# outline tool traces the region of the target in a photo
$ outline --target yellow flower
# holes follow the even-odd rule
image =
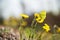
[[[40,15],[42,19],[45,19],[46,17],[46,11],[44,10],[40,12]]]
[[[39,23],[43,23],[46,17],[46,11],[44,10],[39,13],[35,13],[34,16],[37,22]]]
[[[44,19],[37,19],[38,24],[39,23],[43,23],[44,21]]]
[[[37,13],[35,13],[34,16],[37,20],[38,19],[40,18],[41,19],[40,15]]]
[[[29,18],[29,16],[25,14],[23,14],[19,15],[23,17],[21,18]]]
[[[37,22],[41,20],[41,18],[38,18],[34,20],[38,21]]]
[[[41,19],[37,20],[37,22],[42,23],[43,23],[46,17],[46,11],[41,11],[40,14]]]
[[[59,29],[58,27],[57,32],[60,32],[60,28]]]
[[[41,18],[39,14],[37,12],[36,14],[35,12],[34,17],[37,22],[41,20]]]
[[[44,10],[39,13],[35,13],[34,16],[37,22],[39,23],[43,23],[46,17],[46,11]]]
[[[45,29],[46,32],[50,31],[50,26],[48,24],[44,24],[43,29]]]

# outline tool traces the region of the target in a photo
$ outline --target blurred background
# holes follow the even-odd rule
[[[60,17],[60,0],[0,0],[0,16],[2,16],[4,20],[5,19],[9,19],[10,16],[13,16],[17,18],[20,18],[20,14],[22,13],[29,14],[27,15],[32,16],[35,12],[39,12],[43,10],[46,10],[47,14],[48,17],[46,19],[47,23],[51,24],[50,25],[55,24],[59,24],[60,26],[60,19],[59,21]],[[53,23],[51,23],[51,22],[52,22]]]
[[[60,16],[60,0],[0,0],[0,16],[4,18],[2,19],[9,19],[10,16],[13,16],[17,18],[20,18],[20,14],[23,13],[27,14],[32,17],[32,16],[35,12],[39,12],[43,10],[46,10],[47,14],[46,22],[50,25],[51,25],[51,26],[56,24],[60,26],[60,18],[59,20]]]
[[[32,13],[36,12],[40,12],[42,10],[46,10],[48,12],[53,12],[54,15],[58,15],[60,10],[60,0],[0,0],[0,8],[1,12],[0,15],[1,13],[3,17],[6,18],[10,16],[20,17],[19,16],[19,14],[24,13],[29,14],[27,15],[32,15]]]

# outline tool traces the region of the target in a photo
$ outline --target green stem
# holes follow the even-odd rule
[[[21,28],[21,23],[24,21],[23,17],[20,21],[20,26]]]
[[[55,40],[53,33],[52,35],[52,39]]]
[[[37,40],[41,40],[41,37],[44,31],[42,31],[38,36]]]
[[[31,27],[33,27],[35,20],[34,18],[31,24]]]
[[[37,26],[37,22],[36,22],[34,27],[36,27]]]
[[[54,32],[52,36],[52,39],[55,40],[54,36],[55,32],[55,28],[54,27]]]

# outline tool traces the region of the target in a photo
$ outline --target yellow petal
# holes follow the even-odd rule
[[[36,21],[39,23],[43,23],[44,19],[42,19],[40,20]]]
[[[37,13],[34,14],[34,18],[38,19],[36,18],[41,18],[39,14]]]
[[[23,14],[19,15],[25,18],[29,18],[29,16],[25,14]]]
[[[43,24],[46,26],[43,26],[43,30],[44,28],[46,32],[50,31],[50,26],[46,24]]]
[[[40,15],[42,19],[45,19],[46,17],[46,11],[44,10],[40,12]]]
[[[58,27],[57,32],[60,32],[60,28],[59,29]]]

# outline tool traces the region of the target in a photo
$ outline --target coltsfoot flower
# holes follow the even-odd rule
[[[44,28],[46,32],[50,31],[50,26],[49,25],[45,23],[43,27],[43,30]]]
[[[57,32],[60,32],[60,28],[59,29],[58,27]]]
[[[37,22],[39,23],[43,23],[46,17],[46,11],[44,10],[39,13],[35,13],[34,16]]]
[[[41,19],[40,15],[37,13],[35,13],[34,16],[36,20],[40,18]]]
[[[29,16],[25,14],[23,14],[19,15],[23,17],[21,18],[29,18]]]

